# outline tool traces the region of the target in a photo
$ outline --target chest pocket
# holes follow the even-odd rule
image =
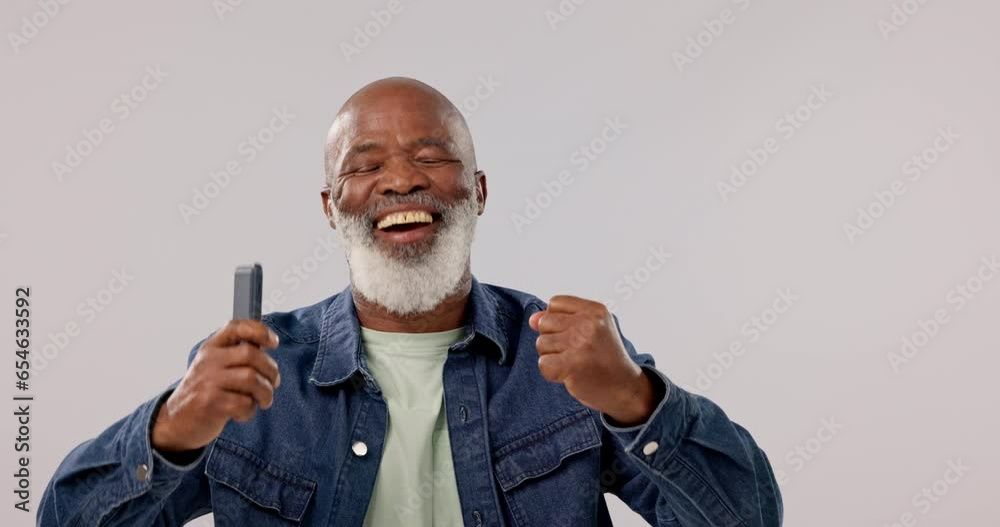
[[[516,439],[494,451],[494,472],[507,504],[509,516],[513,524],[521,526],[537,525],[566,526],[588,525],[596,517],[598,501],[600,497],[600,434],[589,410],[583,409],[524,437]]]
[[[301,522],[316,488],[316,483],[280,466],[268,462],[246,448],[220,437],[216,439],[206,463],[205,474],[210,480],[212,495],[213,514],[217,526],[278,526]]]

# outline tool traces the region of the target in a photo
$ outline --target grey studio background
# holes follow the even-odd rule
[[[480,166],[488,173],[489,198],[473,250],[473,271],[479,279],[548,297],[565,292],[608,302],[620,317],[624,333],[678,383],[712,398],[761,442],[781,480],[787,526],[997,525],[1000,458],[996,447],[1000,285],[990,262],[1000,257],[997,150],[999,6],[991,1],[851,0],[847,1],[729,0],[616,3],[604,1],[436,2],[407,0],[347,2],[42,2],[4,2],[2,175],[0,190],[0,255],[7,354],[12,354],[14,288],[31,286],[34,368],[31,384],[31,514],[16,511],[12,491],[6,491],[1,524],[31,526],[45,485],[62,457],[183,375],[190,346],[230,318],[233,267],[258,260],[265,268],[265,311],[287,310],[324,299],[348,283],[343,255],[321,212],[322,146],[333,114],[348,95],[370,80],[391,75],[414,76],[439,88],[464,109],[475,139]],[[14,403],[9,399],[2,420],[4,488],[13,489],[16,468]],[[609,496],[616,525],[643,525],[638,516]],[[13,364],[6,360],[4,393],[16,394]],[[212,525],[210,515],[191,524]]]

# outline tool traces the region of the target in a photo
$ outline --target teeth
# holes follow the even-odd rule
[[[392,213],[375,224],[378,229],[384,229],[395,225],[417,223],[433,223],[432,215],[423,211],[407,211],[403,212]]]

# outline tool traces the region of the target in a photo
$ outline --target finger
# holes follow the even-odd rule
[[[536,323],[538,333],[558,333],[566,330],[572,327],[573,323],[578,317],[572,314],[557,312],[543,312],[542,316],[540,316]]]
[[[566,350],[564,339],[557,335],[549,334],[542,334],[536,340],[536,348],[539,354],[542,355],[554,353],[559,353]]]
[[[546,311],[540,311],[532,314],[529,318],[529,327],[535,331],[539,331],[538,324],[538,320],[545,315]]]
[[[224,416],[243,422],[250,420],[254,416],[256,409],[256,403],[252,396],[243,393],[230,391],[222,391],[216,395],[216,406],[219,412]]]
[[[224,368],[219,374],[218,384],[223,390],[250,395],[256,404],[265,409],[269,408],[273,402],[273,385],[253,368],[247,367]]]
[[[245,341],[250,342],[264,348],[274,349],[279,345],[279,337],[262,322],[258,320],[230,320],[217,332],[210,339],[212,344],[219,346],[231,346]]]
[[[543,377],[549,382],[562,383],[566,375],[565,359],[563,355],[559,354],[547,354],[539,356],[538,363],[539,370]]]
[[[268,381],[276,387],[280,384],[280,373],[276,361],[264,351],[255,345],[246,342],[223,349],[218,353],[212,353],[220,358],[222,366],[228,368],[240,366],[249,366],[265,377]]]
[[[548,306],[548,311],[552,312],[575,313],[585,309],[593,302],[579,297],[568,295],[555,295],[549,301]]]

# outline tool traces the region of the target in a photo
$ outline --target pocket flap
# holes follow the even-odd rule
[[[494,454],[494,469],[501,487],[506,492],[527,479],[543,475],[557,468],[566,457],[600,445],[600,435],[588,409],[584,409],[558,420],[533,433],[513,441],[499,448]]]
[[[205,474],[209,477],[232,488],[259,506],[274,510],[284,518],[301,521],[307,506],[316,488],[316,483],[266,461],[248,449],[220,437],[216,439],[206,463]]]

